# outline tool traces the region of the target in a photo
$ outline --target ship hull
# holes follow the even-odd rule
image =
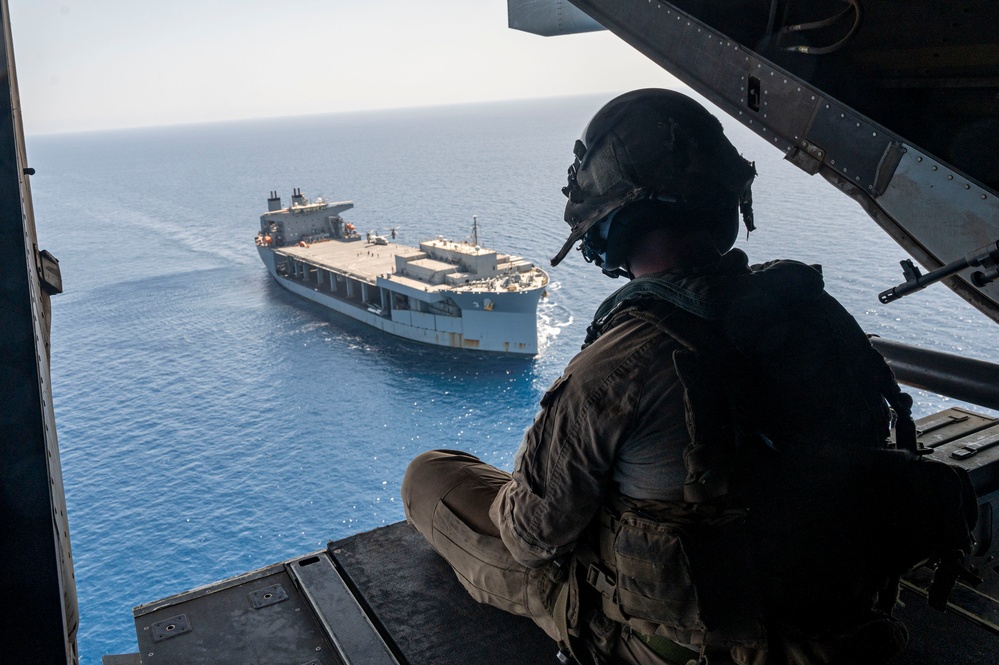
[[[537,305],[544,288],[539,288],[514,292],[488,292],[479,294],[450,292],[445,293],[462,307],[460,316],[443,316],[407,310],[373,311],[365,305],[322,290],[315,284],[278,273],[276,252],[270,247],[257,246],[258,252],[268,271],[278,284],[292,293],[340,314],[392,335],[414,341],[443,347],[527,357],[535,356],[538,352],[537,331]],[[383,282],[369,288],[384,288],[391,293],[399,293]]]

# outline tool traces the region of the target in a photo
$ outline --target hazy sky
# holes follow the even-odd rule
[[[670,85],[676,80],[608,32],[545,38],[508,29],[506,0],[9,0],[24,123],[28,135],[115,128],[551,96],[597,92],[614,93],[637,87]]]

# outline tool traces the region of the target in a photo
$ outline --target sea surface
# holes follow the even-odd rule
[[[441,447],[465,449],[507,470],[542,393],[577,351],[594,308],[621,283],[605,278],[574,253],[551,274],[550,296],[539,307],[542,352],[530,361],[434,348],[396,339],[325,311],[280,289],[261,265],[253,241],[270,190],[277,190],[286,205],[295,186],[308,196],[354,200],[356,208],[343,215],[361,231],[398,229],[401,243],[441,236],[464,239],[476,214],[481,244],[547,264],[567,233],[561,191],[574,139],[609,95],[278,119],[28,138],[39,245],[59,258],[66,292],[53,299],[52,379],[80,607],[79,645],[84,665],[98,665],[103,654],[136,651],[131,607],[324,547],[327,541],[404,519],[398,491],[407,462],[421,451]],[[757,231],[737,243],[755,261],[787,257],[823,265],[827,286],[872,334],[935,349],[998,361],[994,324],[939,284],[886,307],[876,294],[902,280],[898,261],[907,256],[849,198],[783,161],[780,153],[726,117],[727,133],[760,172],[754,188]],[[946,398],[916,391],[917,416],[954,405]]]

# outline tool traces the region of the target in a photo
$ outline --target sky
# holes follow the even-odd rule
[[[25,131],[30,135],[205,122],[598,93],[614,94],[639,87],[676,85],[676,80],[608,31],[546,38],[507,28],[507,0],[8,0]]]

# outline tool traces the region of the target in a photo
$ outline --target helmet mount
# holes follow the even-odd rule
[[[718,120],[694,100],[672,90],[649,89],[630,92],[609,102],[594,116],[573,148],[574,160],[568,171],[567,184],[562,190],[568,200],[564,216],[572,231],[551,264],[556,266],[579,240],[585,260],[598,264],[606,274],[631,276],[623,264],[623,242],[657,226],[690,223],[708,224],[716,245],[724,252],[731,248],[738,232],[738,209],[748,230],[753,230],[751,184],[756,172],[753,164],[742,158],[725,136]]]

